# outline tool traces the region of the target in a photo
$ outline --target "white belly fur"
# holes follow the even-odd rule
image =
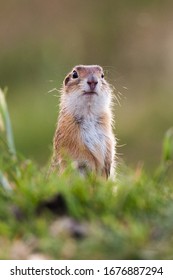
[[[99,123],[96,117],[91,115],[88,115],[85,119],[81,125],[81,136],[83,141],[87,147],[96,158],[99,158],[99,162],[100,160],[102,161],[100,163],[103,167],[106,153],[106,137],[105,133]]]

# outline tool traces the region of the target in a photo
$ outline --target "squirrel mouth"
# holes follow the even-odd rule
[[[98,95],[96,92],[92,91],[84,91],[84,93],[82,94],[90,96],[93,95]]]

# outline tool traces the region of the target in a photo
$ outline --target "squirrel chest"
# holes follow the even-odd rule
[[[101,124],[99,118],[96,117],[91,115],[92,116],[88,115],[88,116],[81,120],[80,127],[80,132],[81,140],[87,148],[99,161],[102,166],[104,163],[105,156],[106,152],[106,132]]]

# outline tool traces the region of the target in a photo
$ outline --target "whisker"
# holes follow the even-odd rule
[[[48,93],[51,93],[55,91],[59,92],[60,91],[56,88],[54,88],[50,90],[49,89]]]

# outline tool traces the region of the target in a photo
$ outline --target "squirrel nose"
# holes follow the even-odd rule
[[[89,86],[91,91],[93,91],[98,83],[98,81],[96,77],[92,76],[90,76],[87,81],[87,82]]]

